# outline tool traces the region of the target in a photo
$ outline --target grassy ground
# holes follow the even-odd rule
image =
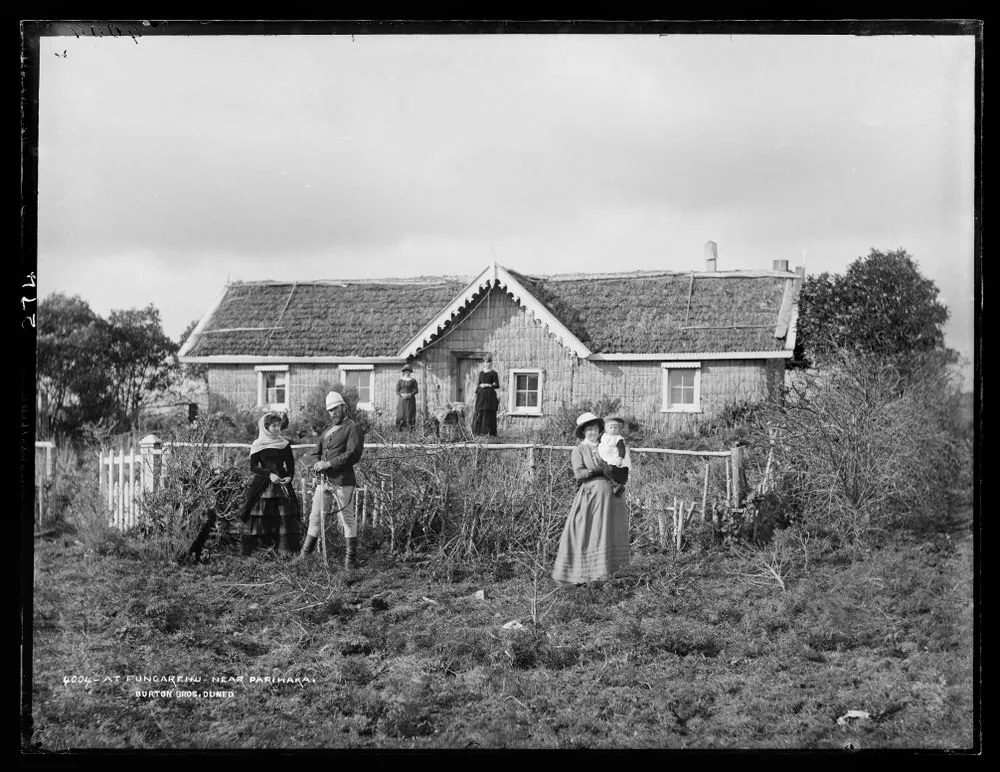
[[[718,550],[635,554],[631,566],[598,585],[558,589],[539,567],[498,560],[443,581],[433,558],[394,562],[361,546],[359,570],[325,569],[319,560],[293,567],[268,553],[245,559],[221,547],[199,566],[152,561],[124,543],[98,555],[70,532],[35,542],[34,573],[32,748],[43,751],[91,748],[140,749],[392,748],[969,749],[974,745],[973,592],[971,509],[922,533],[898,532],[873,549],[849,555],[808,544],[784,555],[781,587],[756,555],[737,557]],[[199,677],[198,684],[143,681],[168,676]],[[867,718],[842,719],[851,710],[867,712]]]

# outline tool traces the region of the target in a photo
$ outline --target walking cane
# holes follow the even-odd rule
[[[326,560],[326,497],[325,492],[326,484],[322,474],[316,471],[314,478],[316,481],[316,486],[320,491],[319,522],[319,551],[323,558],[323,565],[329,567],[329,565]]]
[[[326,542],[325,507],[325,484],[322,477],[317,475],[317,485],[324,489],[321,493],[320,522],[320,534],[319,539],[320,549],[325,567],[328,567]]]

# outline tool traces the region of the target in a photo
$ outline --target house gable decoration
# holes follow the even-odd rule
[[[592,352],[585,344],[564,325],[562,321],[507,269],[493,262],[478,275],[433,319],[397,353],[397,357],[406,358],[414,356],[427,346],[432,345],[439,335],[483,293],[495,286],[507,291],[518,305],[543,324],[560,344],[572,351],[578,358],[588,358]]]

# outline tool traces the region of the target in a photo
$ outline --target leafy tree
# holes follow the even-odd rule
[[[180,347],[163,333],[158,309],[151,304],[144,309],[112,310],[104,329],[104,346],[103,357],[108,369],[111,396],[120,415],[130,429],[136,425],[140,409],[148,393],[168,387],[177,377],[176,353]]]
[[[806,279],[801,292],[797,339],[797,357],[822,360],[839,351],[873,355],[908,370],[908,364],[929,354],[945,352],[943,326],[949,315],[948,309],[938,301],[938,289],[933,281],[922,276],[910,255],[903,249],[887,252],[871,249],[869,256],[857,258],[843,275],[824,273]]]
[[[46,435],[63,431],[71,431],[83,422],[99,420],[110,408],[108,373],[100,356],[105,323],[82,298],[56,293],[39,302],[38,309],[36,375],[39,403],[40,433]]]

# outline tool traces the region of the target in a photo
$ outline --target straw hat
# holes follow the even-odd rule
[[[611,414],[607,415],[603,418],[605,425],[610,422],[614,421],[624,426],[626,422],[624,418],[620,415],[616,413]]]
[[[412,374],[413,370],[409,364],[405,364],[402,368],[401,372],[411,372]]]
[[[327,394],[325,404],[328,411],[340,405],[347,405],[343,397],[339,392],[332,391]]]
[[[600,431],[604,431],[604,421],[592,412],[585,412],[578,417],[576,423],[575,436],[581,440],[584,435],[584,430],[587,425],[596,422]]]

